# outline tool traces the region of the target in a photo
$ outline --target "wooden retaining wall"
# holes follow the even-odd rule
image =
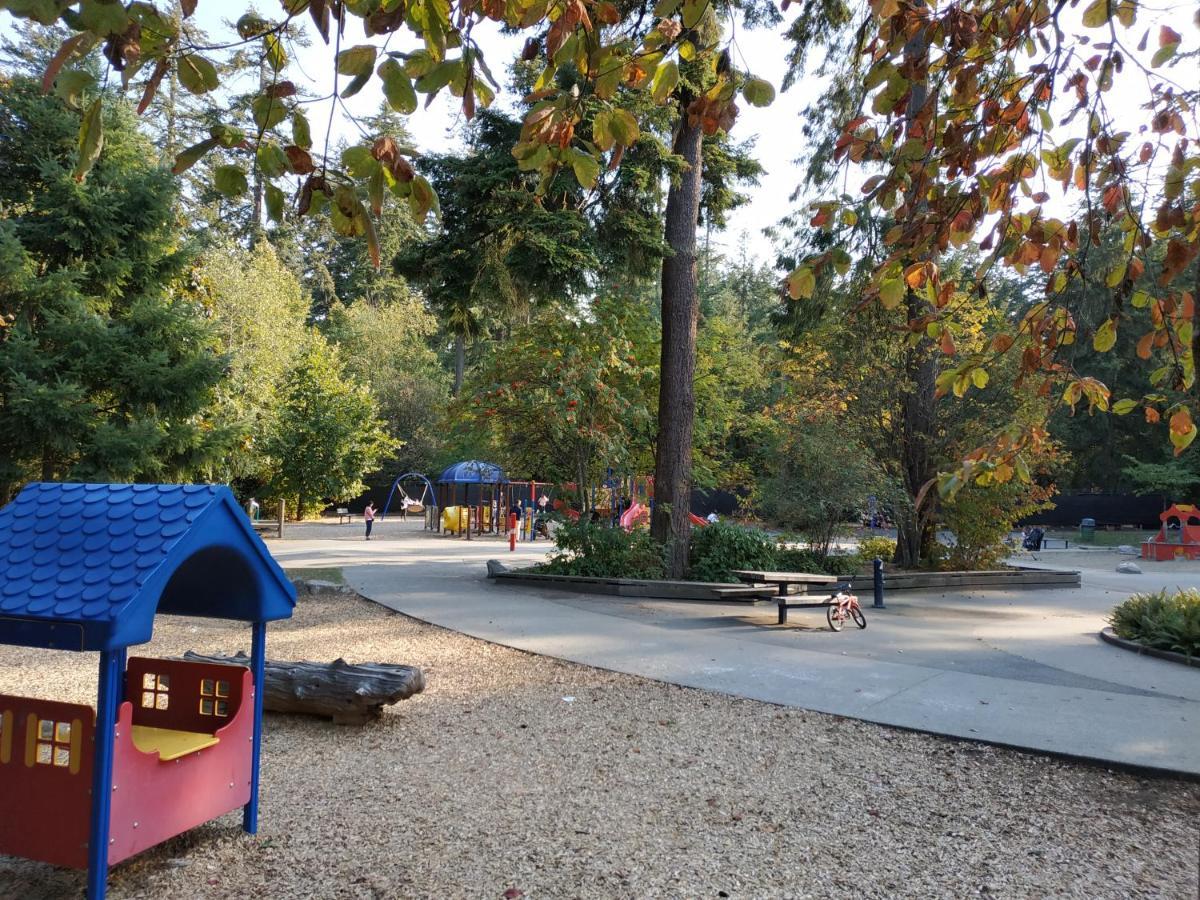
[[[531,573],[518,570],[495,573],[491,576],[499,582],[575,592],[660,599],[757,603],[771,600],[776,596],[774,587],[739,586],[730,584],[641,579],[601,578]],[[1012,569],[991,571],[898,573],[885,575],[884,594],[901,590],[1015,589],[1017,590],[1080,587],[1080,572],[1063,570]],[[850,578],[851,590],[860,595],[871,595],[874,581],[869,575]]]

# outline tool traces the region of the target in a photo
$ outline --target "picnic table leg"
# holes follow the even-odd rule
[[[778,624],[786,624],[787,620],[787,583],[780,583],[777,590],[778,602]]]

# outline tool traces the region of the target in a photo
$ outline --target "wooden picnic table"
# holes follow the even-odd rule
[[[833,585],[845,580],[834,576],[821,574],[754,570],[734,570],[733,574],[740,580],[748,584],[768,584],[777,586],[778,624],[787,623],[787,610],[798,608],[820,608],[829,606],[834,595],[832,591],[818,602],[788,602],[788,590],[791,585],[799,585],[801,596],[807,596],[809,585]]]

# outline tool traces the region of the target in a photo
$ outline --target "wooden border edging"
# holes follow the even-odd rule
[[[767,602],[775,599],[775,589],[771,587],[760,588],[724,583],[709,583],[644,579],[605,578],[506,571],[494,573],[489,576],[498,582],[603,595],[674,600],[749,603]]]
[[[1079,571],[1023,568],[1014,569],[955,572],[918,572],[884,573],[884,595],[899,590],[979,588],[1002,589],[1012,588],[1023,589],[1081,587],[1081,577]],[[863,575],[850,578],[851,589],[859,593],[870,592],[873,588],[872,576]]]
[[[731,584],[643,579],[609,578],[544,574],[515,570],[489,573],[489,577],[505,583],[604,595],[675,600],[756,603],[777,599],[775,587],[740,586]],[[968,588],[985,589],[1028,589],[1081,587],[1080,573],[1075,571],[1031,569],[964,572],[914,572],[885,575],[884,594],[904,590],[952,590]],[[850,579],[851,589],[861,595],[869,595],[873,588],[872,576],[857,576]]]
[[[1133,652],[1184,665],[1200,668],[1200,657],[1190,656],[1176,652],[1147,647],[1137,642],[1122,638],[1116,635],[1111,627],[1106,627],[1099,632],[1100,639],[1113,645]]]

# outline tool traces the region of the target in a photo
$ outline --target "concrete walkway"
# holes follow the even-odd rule
[[[1200,580],[1198,574],[1118,576],[1098,556],[1096,568],[1085,568],[1083,589],[1018,592],[897,592],[887,598],[887,611],[867,610],[868,629],[830,633],[820,610],[793,610],[788,626],[775,625],[775,607],[625,599],[496,585],[485,578],[485,561],[493,557],[518,566],[542,557],[546,544],[520,545],[516,554],[495,539],[470,541],[422,534],[415,526],[387,521],[370,544],[356,537],[304,540],[304,528],[293,529],[293,539],[269,544],[285,568],[342,566],[347,581],[363,595],[400,612],[463,633],[532,652],[684,685],[913,729],[1120,764],[1200,775],[1200,670],[1133,654],[1101,642],[1096,635],[1110,609],[1131,591]]]

